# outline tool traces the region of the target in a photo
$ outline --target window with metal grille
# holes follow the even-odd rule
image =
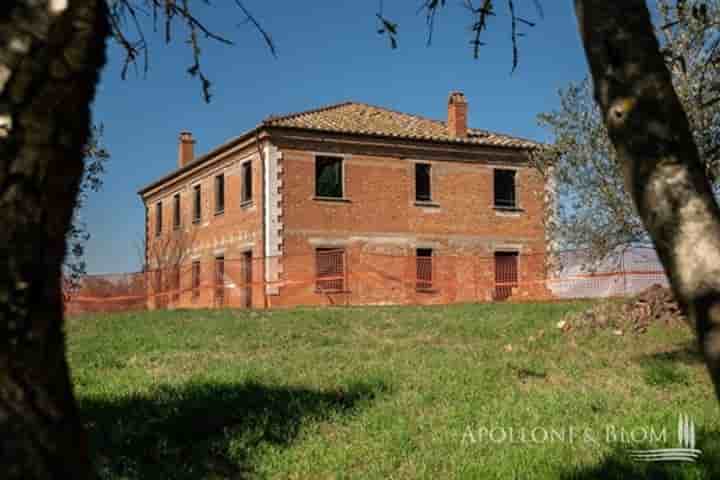
[[[173,200],[173,225],[174,229],[179,229],[181,225],[180,199],[180,193],[174,195]]]
[[[158,268],[155,272],[155,284],[156,306],[159,308],[164,308],[166,303],[166,298],[164,294],[165,287],[162,269]]]
[[[201,185],[196,185],[193,190],[194,190],[193,201],[193,223],[199,223],[201,220],[202,211],[201,196]]]
[[[224,303],[225,292],[224,279],[224,255],[220,255],[215,257],[215,301],[216,305],[223,305]]]
[[[242,195],[241,200],[243,203],[252,201],[252,164],[248,161],[242,165],[242,180],[243,184],[242,189]]]
[[[192,261],[191,277],[191,281],[192,291],[191,297],[193,302],[197,301],[199,297],[200,293],[200,261]]]
[[[339,292],[345,290],[345,250],[340,248],[318,248],[316,251],[316,287],[318,291],[325,292]]]
[[[162,202],[157,202],[156,205],[156,236],[160,236],[162,232],[163,215],[162,208]]]
[[[225,199],[224,176],[223,174],[220,174],[215,177],[215,213],[220,214],[224,212]]]
[[[517,208],[516,199],[516,173],[514,170],[502,169],[494,169],[494,206],[500,208]]]
[[[180,280],[181,270],[180,266],[175,266],[172,270],[172,283],[171,287],[172,291],[172,302],[179,302],[180,290]]]
[[[415,179],[416,201],[431,201],[431,165],[423,163],[415,163]]]
[[[496,300],[503,300],[512,296],[513,288],[518,287],[518,252],[495,252],[495,282],[496,280],[495,297]]]
[[[315,181],[317,197],[336,198],[343,198],[343,160],[341,157],[317,156],[316,160]]]
[[[420,291],[432,290],[433,284],[433,250],[430,248],[418,248],[416,251],[416,289]]]

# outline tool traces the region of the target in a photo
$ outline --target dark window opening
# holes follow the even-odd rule
[[[215,177],[215,214],[224,213],[225,196],[224,179],[224,175],[220,174]]]
[[[250,202],[252,199],[252,165],[250,161],[242,165],[242,202]]]
[[[156,236],[157,236],[161,235],[162,231],[163,216],[162,207],[162,202],[157,202],[156,207]]]
[[[219,306],[224,304],[225,291],[224,278],[224,255],[220,255],[215,257],[215,304]]]
[[[202,199],[200,195],[200,185],[195,185],[195,188],[193,188],[193,223],[200,223],[200,219],[202,216]]]
[[[191,298],[194,303],[199,298],[200,292],[200,261],[192,261],[191,279],[191,283],[192,291]]]
[[[197,184],[194,188],[193,213],[193,223],[199,223],[201,220],[202,211],[201,204],[201,186]]]
[[[343,198],[343,187],[342,158],[338,157],[318,156],[316,160],[315,182],[316,186],[316,197]]]
[[[494,169],[494,203],[496,207],[503,208],[517,208],[516,199],[516,172],[512,170]]]
[[[175,194],[173,198],[173,223],[174,229],[178,229],[181,225],[180,199],[180,194]]]
[[[243,303],[246,308],[250,308],[252,305],[252,295],[253,297],[252,289],[253,277],[252,254],[251,250],[243,253],[242,257],[243,259],[243,276],[244,288],[242,292],[244,299]]]
[[[416,251],[416,290],[423,291],[431,290],[433,286],[433,250],[430,248],[418,248]]]
[[[345,250],[336,248],[318,248],[316,251],[316,287],[319,292],[340,292],[345,290]]]
[[[416,201],[431,201],[431,164],[417,163],[415,165],[415,179]]]

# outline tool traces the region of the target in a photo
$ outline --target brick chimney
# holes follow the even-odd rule
[[[194,159],[194,147],[195,141],[193,138],[192,133],[187,131],[180,132],[179,141],[178,168],[182,168],[189,163]]]
[[[448,119],[447,124],[449,136],[453,138],[463,138],[467,136],[467,102],[463,93],[461,92],[451,92],[448,101]]]

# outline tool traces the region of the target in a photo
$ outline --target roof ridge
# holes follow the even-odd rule
[[[474,131],[481,132],[488,135],[492,135],[496,136],[509,138],[534,143],[541,144],[542,142],[524,137],[518,136],[514,134],[503,133],[491,130],[479,128],[468,127],[469,130]]]
[[[328,104],[317,108],[280,115],[270,115],[260,123],[262,125],[268,125],[274,122],[283,121],[299,117],[299,116],[323,112],[334,109],[353,104],[357,104],[359,102],[348,101],[343,102]]]
[[[378,109],[405,116],[413,117],[421,120],[434,122],[439,123],[444,125],[447,122],[431,118],[421,115],[405,112],[403,112],[382,106],[375,105],[363,102],[348,102],[356,104],[362,105]]]

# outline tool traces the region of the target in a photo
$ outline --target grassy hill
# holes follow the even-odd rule
[[[585,302],[538,304],[494,304],[435,307],[361,307],[264,311],[169,311],[74,317],[67,324],[69,353],[76,391],[85,417],[96,462],[103,478],[393,478],[564,479],[621,478],[685,479],[720,478],[720,416],[707,375],[686,328],[652,327],[646,334],[618,336],[609,331],[562,334],[555,326],[565,313],[587,307]],[[636,463],[627,457],[627,448],[676,447],[677,418],[683,412],[697,424],[697,445],[705,452],[697,465],[651,465]]]

